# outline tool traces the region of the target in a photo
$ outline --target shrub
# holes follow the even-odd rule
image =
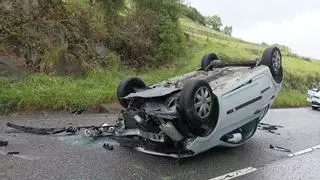
[[[130,9],[125,15],[119,15],[119,11],[116,18],[118,21],[113,23],[112,28],[109,28],[108,46],[120,55],[122,62],[130,66],[137,67],[156,66],[160,64],[166,63],[178,56],[184,51],[184,36],[178,20],[181,12],[180,5],[177,0],[165,0],[161,1],[145,0],[133,0]],[[107,17],[111,15],[106,15]]]
[[[192,20],[201,24],[205,26],[206,25],[205,18],[196,8],[192,7],[182,4],[182,8],[183,14],[184,15]]]

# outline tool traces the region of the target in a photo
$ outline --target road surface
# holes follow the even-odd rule
[[[0,148],[0,179],[109,179],[157,179],[161,180],[178,179],[214,179],[212,180],[233,178],[239,179],[319,179],[320,175],[320,124],[320,111],[314,111],[309,108],[301,108],[299,109],[271,109],[262,122],[284,126],[276,131],[279,135],[262,130],[258,130],[254,136],[242,146],[234,149],[213,149],[197,156],[187,159],[179,166],[174,159],[154,156],[141,153],[127,148],[116,146],[113,151],[108,151],[102,148],[103,140],[94,141],[78,136],[63,136],[59,135],[49,136],[43,136],[21,133],[14,133],[5,126],[7,121],[33,126],[46,127],[67,126],[70,122],[74,125],[84,125],[99,124],[105,122],[111,122],[116,116],[105,114],[90,114],[72,115],[65,113],[42,113],[30,115],[11,117],[0,117],[0,139],[9,141],[9,146]],[[269,148],[270,144],[290,149],[292,153],[278,151]],[[18,151],[19,155],[6,155],[11,151]],[[296,156],[290,157],[289,155],[296,152]]]

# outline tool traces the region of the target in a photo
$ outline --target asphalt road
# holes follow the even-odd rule
[[[80,136],[64,136],[60,135],[50,136],[42,136],[15,132],[5,127],[8,121],[27,125],[44,127],[67,126],[70,122],[74,125],[84,125],[99,124],[105,122],[112,122],[115,116],[104,114],[90,114],[72,115],[65,113],[46,113],[12,117],[0,117],[0,139],[9,141],[9,146],[0,148],[0,179],[101,179],[201,179],[213,179],[226,174],[250,167],[256,170],[235,179],[320,179],[320,148],[294,157],[289,157],[290,153],[278,151],[269,148],[270,144],[287,148],[294,153],[320,144],[320,111],[313,111],[309,108],[301,108],[299,109],[275,109],[270,111],[262,122],[284,126],[276,131],[279,135],[262,130],[258,130],[250,140],[242,146],[234,149],[213,149],[197,156],[187,159],[179,166],[174,159],[147,155],[127,148],[116,146],[113,151],[108,151],[102,148],[103,140],[92,141]],[[5,155],[11,151],[18,151],[20,155]]]

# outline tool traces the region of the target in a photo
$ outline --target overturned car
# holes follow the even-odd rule
[[[8,123],[9,127],[28,132],[40,134],[53,134],[63,132],[75,132],[85,127],[86,135],[94,137],[105,137],[112,138],[120,144],[150,154],[179,158],[192,156],[217,146],[236,147],[242,144],[254,135],[259,123],[265,116],[282,86],[283,73],[281,52],[276,46],[265,49],[261,57],[251,61],[238,61],[222,62],[214,52],[203,56],[200,69],[153,85],[147,86],[139,77],[127,77],[119,83],[117,90],[117,97],[119,102],[124,108],[120,113],[115,125],[104,124],[100,126],[94,126],[71,128],[32,128]]]
[[[251,137],[252,137],[256,130],[259,122],[263,119],[281,88],[283,79],[282,58],[280,50],[276,47],[271,47],[264,50],[262,57],[252,61],[240,62],[221,62],[215,53],[211,53],[204,56],[201,61],[201,67],[199,70],[182,75],[154,85],[148,86],[140,79],[136,77],[128,77],[121,81],[117,89],[117,93],[118,101],[124,108],[118,121],[118,126],[115,131],[115,138],[120,144],[127,145],[134,148],[139,151],[151,154],[174,157],[185,157],[195,155],[216,146],[236,147],[242,144]]]

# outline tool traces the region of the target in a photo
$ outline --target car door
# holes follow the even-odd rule
[[[267,76],[262,75],[254,76],[245,80],[241,82],[244,82],[230,92],[223,95],[221,100],[225,115],[226,113],[224,126],[229,126],[233,124],[242,123],[241,121],[247,121],[247,119],[254,115],[257,110],[262,108],[263,105],[266,98],[261,94],[262,90],[267,91],[272,88],[269,88],[270,82]],[[271,93],[269,92],[263,92],[266,93]],[[269,87],[268,89],[265,88]]]

